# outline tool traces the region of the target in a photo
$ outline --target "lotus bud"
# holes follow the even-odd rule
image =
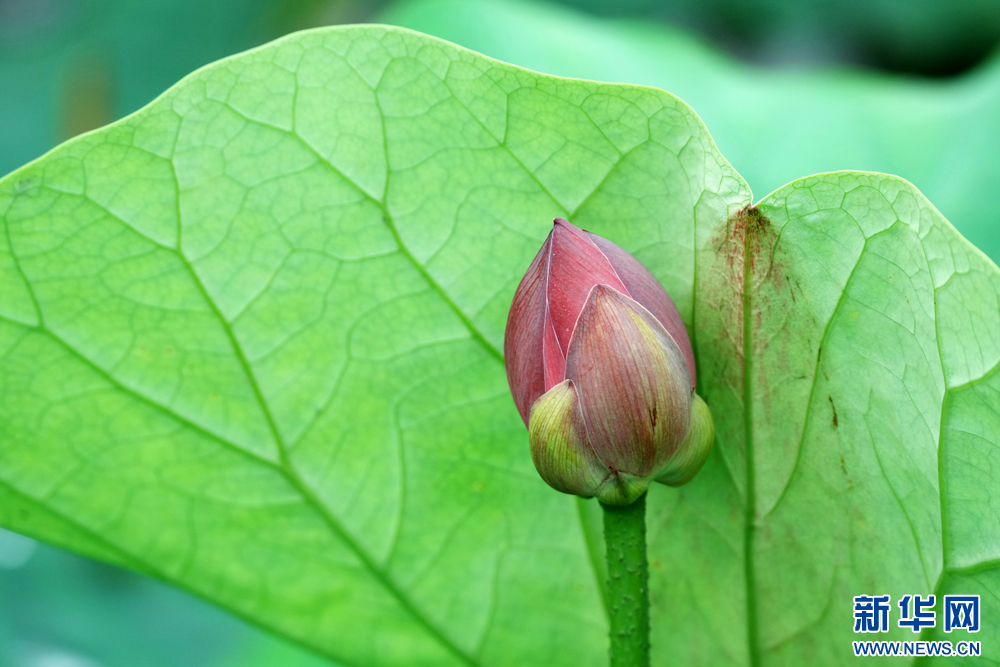
[[[505,338],[505,366],[514,401],[529,431],[532,458],[540,475],[549,485],[562,492],[599,499],[608,504],[628,505],[644,493],[652,480],[676,486],[691,480],[707,458],[715,435],[707,404],[694,392],[696,380],[693,350],[676,306],[656,279],[641,263],[616,244],[582,230],[559,218],[517,289],[508,320]]]

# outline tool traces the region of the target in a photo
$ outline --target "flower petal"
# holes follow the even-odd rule
[[[628,291],[622,283],[608,259],[592,240],[592,236],[563,219],[557,218],[550,236],[551,240],[546,292],[547,304],[556,338],[565,357],[573,331],[590,292],[595,285],[604,284],[628,295]]]
[[[687,364],[678,346],[657,318],[635,301],[608,286],[598,285],[593,289],[581,314],[567,356],[566,377],[576,385],[591,445],[599,458],[610,470],[646,477],[659,470],[668,462],[688,432],[691,413],[691,392]]]
[[[648,269],[632,255],[617,245],[599,236],[584,232],[603,253],[607,257],[627,291],[628,295],[652,313],[660,322],[674,339],[686,359],[691,378],[692,390],[696,385],[696,371],[693,351],[686,328],[675,304],[664,288]]]
[[[529,424],[529,415],[532,404],[545,392],[545,367],[543,343],[546,324],[545,289],[547,274],[547,259],[552,238],[550,234],[531,264],[515,292],[506,327],[504,343],[504,360],[509,385],[516,406],[525,424]]]

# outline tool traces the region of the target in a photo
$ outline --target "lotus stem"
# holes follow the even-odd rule
[[[608,594],[610,629],[610,667],[648,667],[650,663],[648,570],[645,517],[646,493],[629,505],[609,505],[602,503],[608,566]]]

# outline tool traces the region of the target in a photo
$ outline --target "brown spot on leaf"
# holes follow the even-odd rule
[[[720,227],[700,252],[695,329],[702,332],[695,343],[701,372],[719,377],[733,388],[735,396],[744,397],[744,374],[747,365],[746,354],[752,354],[755,359],[767,359],[766,363],[752,363],[753,393],[759,400],[765,415],[771,412],[775,382],[784,382],[802,374],[787,353],[790,343],[800,335],[800,320],[787,314],[808,307],[793,271],[787,264],[789,256],[778,241],[777,230],[762,210],[752,206],[746,206],[731,214],[725,225]],[[744,335],[750,336],[750,345],[744,345]]]
[[[730,217],[725,227],[719,230],[710,242],[715,259],[704,266],[705,292],[702,296],[706,308],[722,313],[726,328],[718,333],[735,348],[738,356],[743,354],[743,317],[751,318],[755,335],[761,326],[765,311],[770,311],[769,300],[776,294],[789,295],[794,287],[785,277],[780,262],[775,262],[776,251],[774,247],[776,237],[769,219],[757,208],[748,206],[741,209]],[[743,313],[744,282],[751,295],[749,312]],[[767,279],[775,283],[763,296],[760,287]],[[766,344],[766,338],[760,342]]]
[[[834,429],[838,429],[838,417],[835,405],[831,395],[827,397],[831,405],[832,411],[832,425]]]
[[[776,237],[769,219],[757,207],[745,207],[736,213],[729,221],[723,252],[731,271],[732,278],[737,282],[738,291],[742,292],[744,281],[744,271],[749,272],[750,288],[754,289],[754,283],[758,284],[772,272]]]
[[[846,466],[845,460],[843,456],[840,456],[840,465],[842,472],[846,478],[848,491],[853,489],[853,482],[849,476]]]

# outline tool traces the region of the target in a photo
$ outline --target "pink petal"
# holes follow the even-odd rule
[[[588,232],[584,232],[589,238],[605,255],[628,291],[629,295],[653,314],[672,336],[686,359],[691,378],[692,390],[696,385],[696,370],[693,352],[688,333],[676,306],[671,298],[659,282],[643,264],[622,248],[608,240]]]
[[[590,235],[563,219],[556,218],[550,236],[551,242],[548,265],[548,276],[546,290],[548,308],[557,342],[564,358],[575,326],[592,288],[598,284],[604,284],[624,293],[629,294],[608,259],[592,240]],[[562,381],[561,375],[555,382]],[[547,383],[546,390],[551,387]]]
[[[546,391],[543,342],[546,323],[545,288],[547,273],[547,259],[552,238],[551,233],[534,259],[516,290],[508,318],[504,342],[504,358],[508,381],[515,404],[524,421],[528,426],[531,404]]]
[[[542,359],[544,374],[544,392],[548,391],[553,387],[563,381],[565,372],[565,356],[557,339],[550,312],[546,308],[544,318]]]
[[[591,444],[596,454],[610,470],[646,477],[665,466],[689,430],[692,392],[688,384],[689,374],[684,356],[675,341],[656,318],[640,304],[616,290],[599,284],[593,289],[582,312],[570,345],[566,363],[566,377],[576,385]]]

